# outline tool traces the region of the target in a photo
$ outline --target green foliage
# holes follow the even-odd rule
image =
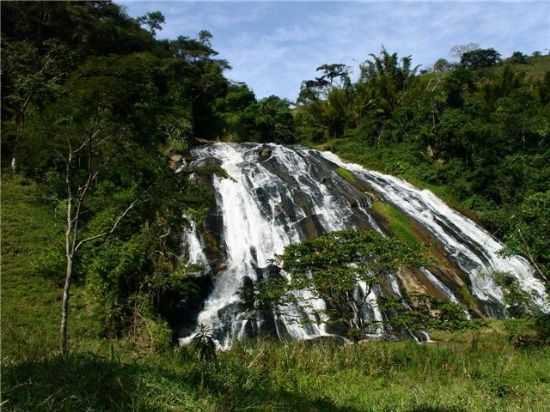
[[[370,283],[374,276],[382,276],[397,269],[402,265],[415,265],[421,262],[419,252],[392,238],[385,237],[373,230],[361,231],[350,230],[348,231],[333,232],[305,242],[288,246],[280,258],[283,263],[283,269],[300,278],[299,282],[307,283],[306,277],[310,274],[315,287],[321,286],[325,289],[330,289],[330,277],[337,278],[344,282],[343,289],[348,288],[357,279]],[[341,277],[331,273],[331,270],[342,271]]]
[[[33,267],[33,272],[43,277],[59,280],[61,275],[65,269],[65,258],[63,248],[61,244],[57,245],[53,244],[34,259],[32,263]]]
[[[451,65],[446,59],[442,58],[440,58],[434,63],[433,68],[434,72],[446,72],[450,70],[452,66]]]
[[[413,221],[404,213],[394,206],[387,202],[375,201],[373,204],[373,210],[381,215],[386,221],[392,234],[402,241],[412,247],[416,247],[419,243],[419,237],[414,231]]]
[[[152,38],[164,20],[159,12],[151,12],[142,18],[131,19],[114,3],[76,3],[2,4],[2,61],[6,62],[2,86],[6,102],[2,107],[3,155],[16,158],[17,172],[49,186],[43,200],[55,215],[56,236],[51,239],[51,246],[32,257],[33,272],[60,282],[65,266],[62,237],[69,191],[80,196],[83,187],[88,187],[79,214],[78,227],[81,239],[105,233],[83,247],[74,262],[75,282],[95,326],[89,329],[110,337],[123,335],[152,336],[146,331],[155,329],[161,344],[150,338],[138,338],[151,348],[160,348],[172,339],[166,322],[174,322],[177,302],[196,293],[197,285],[188,275],[190,268],[180,262],[180,229],[184,224],[181,210],[194,211],[200,225],[214,200],[212,191],[204,181],[189,182],[189,170],[175,176],[164,155],[180,152],[183,156],[195,144],[194,137],[214,137],[221,134],[225,126],[215,108],[215,101],[226,96],[229,82],[222,74],[229,66],[224,60],[217,59],[209,32],[200,32],[197,38],[181,37],[173,41],[157,41]],[[128,205],[133,205],[111,234],[110,229]],[[231,104],[223,110],[227,114],[241,110],[243,105]],[[67,171],[71,177],[69,186],[64,182]],[[150,33],[140,28],[140,24],[148,26]],[[75,311],[83,310],[77,302]],[[212,173],[224,174],[221,169]]]
[[[535,308],[533,308],[532,297],[527,293],[521,289],[518,280],[513,276],[507,273],[497,273],[492,274],[497,284],[502,288],[504,295],[504,301],[507,307],[508,314],[512,317],[519,318],[532,313]]]
[[[355,345],[338,346],[329,342],[258,342],[248,346],[238,344],[230,351],[217,353],[216,367],[210,367],[211,362],[200,361],[192,347],[163,350],[171,332],[147,311],[147,299],[136,302],[147,321],[136,333],[122,339],[98,339],[88,306],[78,284],[74,291],[75,310],[72,314],[74,327],[73,354],[64,358],[57,355],[58,309],[56,303],[61,291],[59,284],[32,272],[32,261],[57,238],[56,215],[43,201],[46,191],[29,180],[4,175],[2,181],[2,390],[3,408],[15,411],[110,410],[128,411],[143,410],[237,410],[246,406],[258,410],[385,410],[402,411],[435,409],[485,411],[489,405],[497,410],[518,412],[528,409],[542,410],[546,407],[550,353],[545,346],[532,346],[527,350],[514,347],[502,322],[494,322],[477,330],[435,331],[431,334],[436,343],[421,345],[411,342],[365,342]],[[528,324],[521,334],[533,334]]]
[[[248,106],[240,116],[240,125],[234,128],[237,141],[273,142],[283,144],[291,144],[295,142],[294,123],[292,114],[289,107],[289,101],[275,96],[270,96]]]
[[[194,348],[197,353],[198,359],[201,361],[211,362],[216,360],[216,349],[215,342],[210,332],[206,326],[201,324],[198,331],[192,340],[192,344]]]
[[[322,75],[316,79],[319,84],[323,84],[328,81],[328,83],[332,86],[337,78],[345,87],[350,85],[350,68],[343,64],[324,64],[319,67],[315,70],[322,73]]]
[[[515,51],[512,55],[508,60],[510,63],[517,64],[528,64],[528,56],[519,51]]]
[[[56,350],[58,339],[59,302],[65,262],[56,260],[56,248],[62,249],[61,234],[63,229],[59,222],[53,209],[47,206],[47,188],[29,179],[4,173],[1,181],[2,202],[1,206],[2,222],[2,284],[1,291],[2,331],[2,365],[11,362],[23,353],[29,361],[41,358]],[[71,316],[75,332],[81,342],[85,342],[91,337],[97,336],[98,327],[87,311],[75,311]],[[82,308],[84,300],[81,287],[77,282],[73,298],[75,307]],[[36,269],[45,269],[45,265],[49,271],[45,273]],[[61,267],[60,271],[56,272],[56,267]]]
[[[112,236],[89,243],[75,262],[74,321],[77,350],[106,354],[98,335],[124,338],[141,351],[165,351],[171,342],[176,303],[197,293],[198,285],[189,275],[194,269],[180,262],[180,235],[172,228],[183,227],[182,209],[200,225],[215,200],[204,178],[225,173],[215,167],[189,182],[187,170],[176,176],[167,166],[164,152],[186,152],[202,139],[215,139],[316,143],[330,142],[330,148],[359,163],[410,179],[469,211],[491,230],[507,240],[509,253],[522,253],[543,277],[548,276],[548,222],[550,107],[550,60],[538,54],[528,58],[516,54],[504,65],[498,65],[498,52],[468,46],[461,49],[462,67],[440,63],[436,72],[418,76],[410,58],[401,59],[384,50],[361,66],[361,79],[352,85],[347,67],[337,63],[319,66],[319,78],[304,82],[296,109],[287,100],[271,97],[258,101],[247,85],[231,83],[224,75],[230,64],[216,55],[209,31],[171,41],[153,39],[165,19],[156,11],[134,20],[111,2],[2,2],[2,159],[6,165],[14,158],[20,175],[2,177],[2,313],[3,366],[9,365],[9,407],[16,410],[49,409],[163,409],[169,403],[184,409],[228,409],[259,404],[268,408],[313,409],[368,408],[372,391],[385,369],[407,383],[437,372],[448,380],[460,378],[464,386],[449,395],[449,404],[461,406],[474,392],[478,396],[470,409],[486,409],[488,395],[495,409],[507,407],[511,393],[515,409],[522,410],[533,401],[542,405],[546,352],[537,353],[535,360],[507,348],[522,375],[495,376],[493,370],[509,370],[500,345],[485,358],[469,358],[466,369],[462,350],[444,349],[429,356],[417,348],[360,352],[312,352],[321,366],[314,375],[309,372],[312,362],[298,344],[295,354],[284,347],[249,353],[243,350],[227,355],[220,372],[202,373],[203,364],[190,363],[187,370],[170,358],[157,358],[159,366],[113,363],[82,355],[63,360],[51,356],[58,320],[57,305],[63,268],[62,239],[66,189],[63,177],[67,145],[77,148],[88,136],[98,133],[92,149],[80,152],[71,167],[74,191],[82,186],[91,163],[99,172],[83,209],[82,234],[90,235],[107,230],[130,202],[140,199]],[[417,258],[417,239],[409,221],[394,210],[377,206],[397,238],[379,239],[372,233],[336,234],[290,250],[286,266],[299,274],[291,283],[281,278],[271,280],[275,287],[263,290],[271,302],[282,298],[291,289],[307,287],[332,301],[332,317],[352,319],[342,304],[359,278],[372,288],[387,271]],[[440,314],[436,328],[453,329],[463,326],[460,310],[452,305],[433,302],[391,319],[407,328],[426,320],[426,307],[435,308]],[[376,405],[390,410],[421,408],[406,383],[387,396],[375,391]],[[546,316],[532,321],[538,336],[548,336]],[[370,371],[365,386],[346,396],[366,370]],[[326,399],[319,398],[318,391],[328,383],[335,386]],[[524,393],[516,382],[531,382],[537,393]],[[442,392],[433,386],[422,403],[429,403]],[[200,374],[198,389],[181,383],[181,376],[188,376],[192,386]],[[423,373],[401,372],[402,365],[413,365]],[[336,367],[339,372],[334,378],[320,378]],[[464,290],[464,302],[473,298]],[[511,293],[512,302],[523,298]],[[139,356],[128,350],[127,358]],[[311,269],[316,276],[303,276]],[[336,365],[327,361],[336,355]]]
[[[149,12],[142,16],[137,18],[137,21],[139,24],[147,26],[149,28],[149,32],[154,36],[156,35],[156,31],[161,29],[163,24],[165,23],[165,18],[160,11],[155,11],[153,12]]]
[[[336,173],[345,180],[351,184],[353,184],[357,181],[353,173],[347,169],[340,167],[336,168]]]
[[[464,66],[471,69],[477,69],[492,66],[500,62],[500,54],[495,50],[491,48],[487,49],[478,49],[468,51],[462,54],[460,62]]]
[[[303,97],[295,111],[296,132],[300,142],[337,152],[343,158],[383,172],[401,176],[415,184],[432,190],[461,212],[479,222],[502,239],[508,239],[509,252],[522,254],[535,266],[540,277],[546,277],[545,254],[548,230],[545,225],[541,206],[535,206],[540,216],[528,218],[522,210],[531,209],[550,188],[549,147],[550,77],[547,56],[529,57],[526,64],[512,63],[498,64],[499,54],[491,49],[480,49],[477,44],[456,47],[455,54],[464,58],[464,64],[438,68],[435,73],[417,75],[410,58],[400,60],[397,55],[383,50],[361,66],[362,75],[359,81],[344,88],[333,87],[320,94],[317,84],[305,82],[302,87]],[[387,211],[381,210],[405,240],[414,241],[405,223],[399,229],[395,223],[401,220]],[[345,105],[338,104],[338,95],[347,95]]]
[[[540,276],[550,283],[550,238],[547,233],[550,233],[550,191],[535,193],[528,197],[520,204],[518,209],[512,217],[507,243],[508,249],[504,252],[511,253],[518,253],[526,256],[535,267]]]
[[[506,321],[504,325],[510,342],[516,347],[521,348],[527,348],[544,347],[550,344],[550,315],[547,313],[537,313],[534,315],[526,318],[518,319],[511,319]]]
[[[260,301],[281,304],[293,303],[295,298],[294,291],[307,291],[315,298],[323,298],[328,304],[327,314],[333,322],[343,322],[350,333],[364,333],[373,325],[365,325],[358,315],[362,306],[366,304],[371,290],[376,287],[391,273],[395,272],[402,266],[416,267],[422,264],[423,258],[418,248],[413,248],[392,237],[385,237],[374,231],[358,231],[350,230],[329,233],[312,240],[287,246],[283,255],[279,257],[283,269],[291,275],[288,279],[278,277],[266,281],[260,291]],[[364,284],[366,289],[356,297],[356,290],[358,282]]]
[[[550,314],[546,313],[539,313],[535,318],[535,328],[540,338],[543,342],[550,343]]]
[[[138,410],[166,411],[171,410],[237,410],[244,407],[256,410],[375,411],[486,411],[488,406],[500,411],[515,412],[531,409],[544,411],[547,402],[548,370],[550,363],[549,353],[545,348],[518,349],[509,343],[497,324],[474,332],[441,333],[439,343],[420,345],[410,342],[370,342],[358,345],[337,346],[330,343],[292,343],[285,345],[269,342],[260,342],[219,353],[215,368],[197,359],[191,347],[159,355],[136,352],[119,341],[97,348],[97,353],[78,353],[64,359],[52,355],[36,361],[23,361],[3,367],[4,398],[7,407],[14,411],[107,410],[133,411]]]

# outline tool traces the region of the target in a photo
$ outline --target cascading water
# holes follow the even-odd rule
[[[400,179],[364,169],[358,165],[345,163],[332,153],[278,145],[216,143],[195,149],[193,155],[195,162],[214,158],[227,173],[227,177],[213,176],[212,184],[216,193],[218,214],[223,222],[220,238],[226,261],[213,273],[213,287],[196,318],[196,323],[209,327],[220,348],[229,347],[235,339],[256,335],[267,328],[278,336],[299,339],[307,339],[332,334],[322,313],[326,304],[320,299],[313,300],[303,292],[295,292],[307,305],[298,304],[272,314],[272,320],[260,314],[252,315],[242,308],[240,294],[243,286],[268,274],[272,259],[283,252],[286,246],[331,231],[353,228],[371,228],[384,234],[384,226],[372,209],[371,190],[381,199],[394,205],[426,229],[447,253],[447,258],[460,270],[476,299],[485,305],[480,310],[490,315],[492,307],[503,307],[503,294],[490,275],[495,271],[506,271],[514,275],[524,290],[532,294],[539,306],[545,306],[543,284],[537,279],[528,263],[521,257],[502,257],[497,252],[503,247],[484,230],[449,207],[429,191],[417,189]],[[192,223],[184,235],[190,262],[209,266],[197,228]],[[427,283],[451,303],[459,301],[448,278],[422,268],[421,273]],[[377,303],[381,289],[374,289],[359,312],[365,319],[381,322],[383,318]],[[390,292],[401,297],[408,283],[403,274],[394,274],[389,278]],[[358,184],[350,184],[339,172],[343,169],[354,174]],[[185,333],[180,342],[187,343],[194,333]],[[357,294],[366,288],[358,284]],[[380,326],[374,334],[380,334],[384,331]]]
[[[398,178],[367,170],[358,165],[342,162],[335,154],[325,151],[322,155],[327,159],[352,171],[371,184],[374,189],[385,199],[393,204],[419,222],[435,236],[464,272],[468,274],[472,285],[472,291],[480,300],[502,302],[502,291],[495,283],[491,275],[495,272],[508,272],[514,275],[523,289],[531,294],[539,306],[544,306],[544,287],[541,281],[534,276],[534,271],[525,259],[519,256],[503,257],[498,252],[504,247],[486,231],[469,219],[463,216],[449,207],[429,190],[420,190]]]
[[[183,240],[187,247],[188,256],[188,263],[191,264],[201,266],[203,271],[208,271],[209,265],[207,258],[203,250],[203,242],[200,240],[198,232],[196,227],[196,223],[190,218],[186,216],[186,217],[189,222],[189,227],[184,230],[184,238]]]

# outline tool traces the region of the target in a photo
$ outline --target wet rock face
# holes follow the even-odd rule
[[[192,166],[196,169],[206,169],[215,168],[222,165],[222,161],[214,157],[206,157],[204,158],[200,158],[196,160],[192,163]]]
[[[210,327],[220,347],[229,347],[234,340],[261,335],[269,335],[295,339],[314,339],[346,333],[345,327],[331,322],[330,327],[322,315],[326,302],[306,296],[305,292],[296,292],[304,300],[285,308],[259,309],[250,304],[256,281],[275,276],[284,276],[272,261],[287,245],[316,237],[326,232],[351,228],[376,230],[386,235],[393,235],[394,225],[374,209],[374,204],[386,203],[400,212],[408,222],[422,228],[427,234],[418,240],[437,244],[438,267],[424,271],[400,271],[387,279],[366,298],[354,303],[356,311],[365,323],[381,325],[370,332],[372,337],[380,337],[388,332],[384,322],[391,314],[382,312],[377,303],[381,296],[403,297],[406,303],[408,294],[421,290],[438,298],[461,304],[473,316],[500,316],[505,313],[501,292],[486,273],[504,268],[512,270],[524,289],[534,293],[542,293],[542,284],[535,279],[529,265],[520,258],[504,258],[497,254],[501,245],[481,228],[451,209],[429,192],[419,190],[396,178],[344,163],[334,155],[297,147],[292,148],[273,144],[215,144],[195,149],[191,165],[201,174],[200,170],[210,170],[208,181],[216,195],[216,207],[210,210],[203,226],[196,228],[195,235],[211,270],[208,275],[211,285],[201,304],[194,304],[188,315],[192,320],[188,325],[202,323]],[[184,341],[192,335],[193,326],[188,326],[180,333]],[[362,285],[357,285],[356,296],[362,296]],[[196,250],[192,256],[201,256]]]
[[[169,155],[169,167],[174,170],[176,170],[180,168],[180,167],[184,167],[186,166],[186,162],[182,154],[177,153],[173,153]]]
[[[272,152],[270,148],[268,147],[264,147],[259,150],[259,160],[261,161],[265,161],[270,158]]]

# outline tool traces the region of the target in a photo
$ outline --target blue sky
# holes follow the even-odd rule
[[[451,2],[441,1],[423,2],[419,1],[311,2],[281,2],[277,1],[247,2],[209,2],[120,0],[116,2],[125,6],[129,15],[138,16],[159,9],[167,19],[162,31],[157,34],[158,38],[174,38],[180,35],[193,36],[204,28],[213,34],[213,47],[231,64],[232,70],[226,73],[229,78],[249,84],[259,98],[274,94],[294,100],[297,95],[301,81],[315,77],[315,68],[324,63],[343,63],[351,65],[356,74],[358,65],[383,45],[391,52],[397,51],[400,56],[412,54],[414,63],[429,67],[439,56],[452,60],[449,51],[453,45],[475,42],[482,47],[493,47],[506,56],[517,50],[529,53],[535,50],[547,52],[550,45],[550,2],[510,1],[477,2],[471,1]]]

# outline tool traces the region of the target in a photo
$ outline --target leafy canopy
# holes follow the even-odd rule
[[[369,326],[360,315],[363,306],[367,304],[370,295],[389,275],[398,271],[402,266],[417,267],[425,262],[422,251],[414,248],[392,237],[386,237],[373,230],[345,230],[325,234],[317,238],[288,246],[278,259],[289,276],[270,279],[260,286],[259,296],[261,301],[269,300],[278,305],[286,305],[296,301],[296,292],[307,291],[312,298],[322,298],[327,304],[326,314],[334,322],[344,322],[349,333],[365,333]],[[300,294],[300,299],[304,300],[304,295]]]

